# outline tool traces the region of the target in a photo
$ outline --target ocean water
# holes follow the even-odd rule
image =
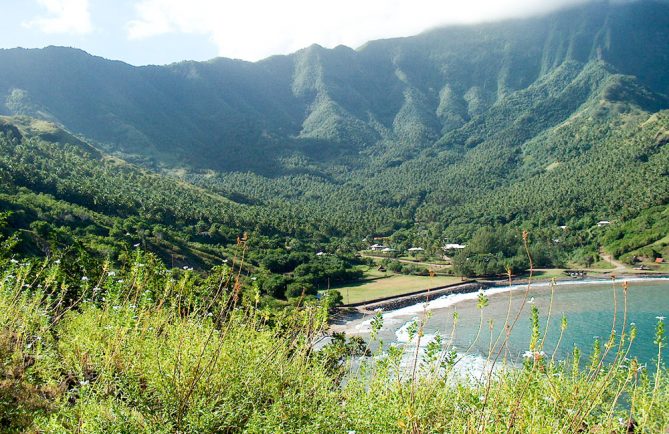
[[[653,363],[657,359],[658,349],[654,341],[658,317],[669,317],[669,279],[627,279],[628,288],[626,296],[622,280],[607,282],[597,281],[585,282],[581,281],[559,282],[552,287],[547,283],[523,285],[494,288],[484,291],[490,302],[482,311],[477,306],[478,293],[449,295],[431,301],[384,313],[384,326],[379,335],[385,345],[403,344],[415,348],[416,340],[409,342],[408,327],[414,321],[425,320],[424,335],[420,340],[420,347],[424,346],[438,334],[450,346],[455,346],[458,352],[473,360],[485,359],[489,353],[496,354],[505,339],[505,326],[518,318],[502,351],[502,355],[512,363],[521,361],[523,353],[528,350],[531,332],[530,316],[532,305],[538,307],[544,350],[547,356],[558,360],[570,357],[576,345],[585,357],[591,354],[594,341],[599,338],[603,346],[614,328],[618,336],[635,324],[637,335],[626,357],[637,357],[641,363]],[[370,322],[368,318],[349,324],[349,333],[365,335],[369,333]],[[562,316],[567,318],[567,326],[560,340]],[[665,348],[661,357],[669,357],[669,351]],[[454,315],[457,311],[458,321],[454,328]]]

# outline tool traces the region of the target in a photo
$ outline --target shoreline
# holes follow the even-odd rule
[[[413,293],[389,297],[377,300],[339,307],[337,313],[331,318],[329,330],[336,332],[347,331],[349,323],[371,316],[377,311],[390,312],[428,302],[451,295],[476,293],[481,290],[506,287],[510,291],[527,285],[548,286],[553,279],[542,279],[532,280],[525,278],[510,282],[506,280],[483,280],[479,281],[473,280],[437,288],[429,289]],[[595,278],[591,277],[570,278],[568,277],[555,279],[556,285],[565,284],[571,285],[586,284],[602,284],[614,280],[619,283],[627,281],[644,281],[665,280],[669,279],[669,274],[664,273],[652,274],[640,273],[638,274],[628,274],[612,275],[608,277]]]

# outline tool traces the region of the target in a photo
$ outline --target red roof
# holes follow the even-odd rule
[[[657,263],[664,263],[664,258],[656,258],[655,261]]]

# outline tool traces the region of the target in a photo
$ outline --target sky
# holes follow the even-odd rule
[[[540,14],[589,0],[281,0],[0,0],[0,48],[39,48],[50,45],[56,45],[80,48],[92,54],[137,65],[164,64],[185,60],[207,60],[219,56],[255,61],[277,54],[287,54],[315,43],[331,48],[341,44],[356,48],[371,40],[413,35],[441,25],[473,23]]]

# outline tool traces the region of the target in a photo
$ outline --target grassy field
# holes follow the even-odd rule
[[[590,269],[599,270],[611,270],[615,268],[616,267],[609,262],[605,260],[601,260],[597,262],[596,262],[589,267]]]
[[[380,298],[404,294],[425,289],[437,287],[461,282],[461,277],[443,276],[428,277],[405,275],[395,275],[390,273],[386,276],[375,270],[366,274],[364,279],[356,283],[351,283],[341,286],[333,288],[338,290],[342,294],[345,304],[357,303]]]
[[[545,279],[558,278],[562,278],[566,277],[565,269],[559,268],[561,269],[555,268],[557,269],[546,269],[534,270],[533,275],[532,275],[534,279]]]

